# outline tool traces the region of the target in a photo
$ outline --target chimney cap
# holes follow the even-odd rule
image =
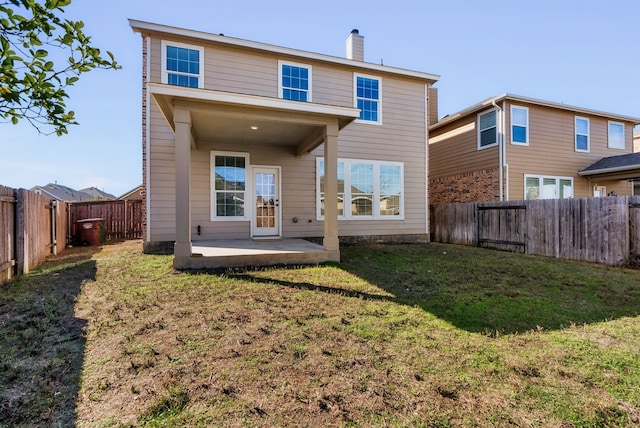
[[[359,34],[359,30],[357,29],[353,29],[351,32],[351,34],[357,35]]]

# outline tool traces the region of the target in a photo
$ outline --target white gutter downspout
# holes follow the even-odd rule
[[[509,166],[507,162],[506,145],[504,141],[504,137],[506,134],[506,101],[503,101],[502,106],[503,114],[502,129],[503,141],[503,145],[502,164],[501,169],[504,169],[505,183],[505,200],[508,201],[510,200],[509,188]],[[528,122],[526,126],[529,126]]]
[[[426,84],[425,87],[424,100],[425,98],[425,191],[426,193],[425,198],[426,202],[425,213],[426,217],[425,232],[428,237],[430,233],[430,219],[429,196],[429,161],[428,163],[429,142],[428,140],[429,136],[429,88],[431,84]]]
[[[499,200],[503,201],[504,190],[503,179],[503,163],[504,149],[503,145],[504,143],[503,124],[504,120],[503,115],[504,115],[504,111],[493,99],[492,104],[499,112],[498,117],[498,122],[497,126],[499,130],[498,136],[499,154]]]

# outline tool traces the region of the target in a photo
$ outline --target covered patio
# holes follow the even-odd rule
[[[340,261],[338,234],[338,198],[337,167],[339,131],[359,116],[359,109],[208,90],[186,88],[160,84],[148,84],[151,97],[174,132],[175,146],[175,219],[176,237],[174,251],[174,267],[179,269],[214,268],[232,266],[317,263],[325,261]],[[258,236],[239,236],[237,240],[193,241],[191,185],[192,150],[197,150],[200,141],[211,145],[230,141],[247,151],[253,146],[287,146],[296,157],[304,156],[324,144],[325,173],[324,180],[325,200],[336,203],[325,203],[322,246],[299,239],[285,239],[287,234],[281,233],[270,237],[269,242],[258,240]]]
[[[258,241],[250,239],[231,240],[193,241],[191,258],[184,261],[183,269],[204,269],[249,266],[258,266],[318,264],[329,260],[328,251],[322,246],[303,239],[286,239],[274,241]]]
[[[590,183],[596,183],[609,180],[622,180],[636,182],[640,180],[640,152],[607,157],[601,159],[578,172],[578,174],[589,179]]]

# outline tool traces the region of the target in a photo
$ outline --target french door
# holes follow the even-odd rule
[[[253,197],[254,209],[252,224],[252,237],[280,237],[281,231],[280,198],[280,167],[275,167],[253,166],[253,175],[254,193]]]

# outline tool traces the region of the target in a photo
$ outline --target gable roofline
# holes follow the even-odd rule
[[[598,116],[610,119],[627,122],[632,122],[634,126],[640,124],[640,118],[606,112],[554,102],[527,97],[508,93],[488,98],[478,103],[450,115],[445,116],[428,129],[433,130],[462,118],[491,106],[495,103],[506,101],[511,101],[525,103],[568,111],[581,114]]]
[[[125,193],[115,199],[119,200],[124,199],[129,196],[133,194],[142,189],[143,189],[143,185],[141,184],[139,185]]]
[[[163,33],[168,35],[177,36],[240,47],[307,59],[347,66],[358,69],[382,73],[392,74],[426,80],[432,84],[436,82],[440,79],[439,75],[377,64],[348,59],[329,55],[321,54],[290,48],[226,36],[209,33],[201,31],[187,29],[142,21],[133,19],[129,19],[129,24],[134,31],[139,33],[148,32]]]

